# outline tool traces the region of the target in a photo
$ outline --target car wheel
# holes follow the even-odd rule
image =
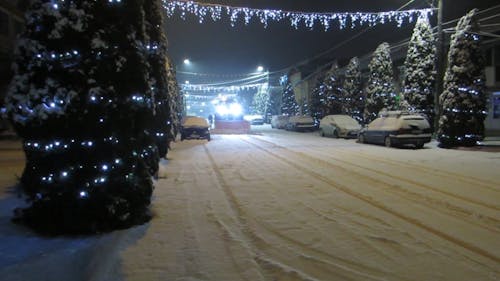
[[[207,137],[207,141],[210,141],[211,140],[211,136],[209,134]]]
[[[336,130],[334,130],[333,135],[334,138],[339,138],[338,131]]]
[[[387,136],[384,141],[386,147],[392,147],[392,142],[390,137],[388,136]]]
[[[361,143],[365,143],[365,139],[363,134],[359,134],[358,137],[358,142]]]
[[[325,137],[324,131],[321,129],[320,130],[320,135],[321,137]]]
[[[415,144],[416,149],[422,149],[424,147],[424,143],[419,143]]]

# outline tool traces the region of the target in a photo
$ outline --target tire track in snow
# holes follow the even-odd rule
[[[312,156],[304,153],[291,150],[275,143],[257,138],[252,138],[262,142],[267,143],[285,150],[328,166],[334,166],[338,168],[363,177],[368,178],[372,181],[383,183],[395,190],[395,192],[404,193],[412,197],[424,199],[424,201],[418,201],[421,202],[433,202],[442,205],[453,212],[459,212],[470,217],[475,215],[473,213],[459,206],[450,204],[418,193],[403,189],[391,183],[360,173],[351,170],[347,170],[343,167]],[[394,179],[425,189],[438,193],[469,203],[497,211],[500,211],[500,207],[466,197],[439,189],[429,185],[382,171],[350,162],[336,157],[328,156],[328,158],[357,168],[365,170]],[[500,220],[497,219],[490,216],[482,215],[480,218],[475,217],[473,218],[489,222],[496,226],[493,228],[478,224],[473,220],[469,220],[471,223],[495,232],[499,232]],[[337,151],[335,151],[346,155],[345,152]],[[406,199],[415,201],[411,197]],[[404,194],[399,196],[405,196]]]
[[[294,252],[297,258],[301,258],[301,263],[308,264],[308,268],[314,268],[318,271],[321,271],[342,276],[342,280],[350,280],[349,274],[353,274],[371,280],[386,280],[373,276],[350,267],[349,265],[357,267],[359,270],[360,265],[355,265],[348,261],[344,261],[340,264],[333,261],[328,261],[327,256],[331,259],[339,259],[325,253],[317,251],[306,246],[265,226],[262,222],[255,220],[249,216],[241,206],[242,206],[226,181],[214,158],[206,146],[204,146],[205,151],[211,163],[216,176],[226,196],[231,207],[234,211],[240,228],[245,237],[245,242],[250,250],[253,251],[254,259],[268,275],[275,275],[274,270],[287,276],[287,279],[275,278],[271,280],[287,280],[314,281],[318,280],[308,274],[277,261],[269,257],[264,251],[273,251],[273,254],[280,255],[289,255],[289,253],[283,253],[278,249],[272,249],[276,247],[259,236],[255,231],[251,229],[250,224],[258,225],[272,232],[276,236],[292,245],[292,247],[299,247],[300,251],[292,249],[288,244],[288,249]],[[312,251],[319,256],[323,257],[323,259],[318,259],[303,253],[308,251]],[[269,273],[268,267],[272,267],[274,271]],[[366,268],[367,271],[373,272],[373,269]],[[342,272],[333,271],[332,267],[337,270]]]
[[[500,192],[498,188],[498,183],[491,181],[471,176],[466,177],[461,174],[443,170],[442,169],[438,170],[426,167],[421,165],[404,162],[391,159],[381,159],[365,153],[360,152],[352,151],[352,155],[353,154],[365,159],[380,162],[399,167],[401,166],[405,166],[411,169],[419,170],[427,174],[431,174],[440,177],[446,177],[450,178],[459,179],[460,181],[475,185],[475,186],[495,192]],[[342,153],[342,151],[336,150],[338,152]]]
[[[498,263],[500,263],[500,258],[493,254],[485,250],[463,240],[443,232],[416,219],[398,212],[368,196],[364,195],[331,180],[321,174],[311,170],[307,167],[301,166],[278,154],[268,149],[244,139],[241,139],[261,150],[265,151],[271,155],[296,168],[337,189],[338,190],[348,194],[368,204],[386,212],[411,224],[427,231],[441,238],[459,246],[469,251]],[[300,153],[292,151],[284,147],[271,143],[274,145],[294,154],[300,154]],[[311,158],[315,161],[324,161],[310,156],[307,158]],[[304,157],[308,155],[300,155]],[[336,166],[330,163],[332,166]]]

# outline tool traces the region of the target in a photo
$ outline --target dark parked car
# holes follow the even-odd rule
[[[431,141],[431,129],[428,121],[423,116],[417,115],[412,115],[406,112],[396,111],[390,111],[384,113],[378,118],[373,121],[360,131],[358,135],[358,141],[361,143],[373,143],[384,144],[388,147],[402,145],[413,145],[417,148],[422,148],[424,144]]]
[[[252,124],[250,125],[263,125],[264,123],[264,118],[261,116],[255,116],[255,117],[251,119],[250,123]]]
[[[208,122],[205,118],[193,116],[186,116],[183,121],[181,125],[181,141],[185,139],[207,139],[209,142],[211,138],[210,135],[210,127]]]

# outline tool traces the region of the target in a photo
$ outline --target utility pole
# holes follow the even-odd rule
[[[438,7],[437,30],[437,40],[436,63],[436,75],[434,99],[434,132],[436,132],[438,127],[439,122],[439,118],[441,114],[440,110],[439,97],[443,90],[444,70],[445,59],[444,58],[445,51],[444,48],[445,44],[444,44],[443,21],[443,0],[438,0]]]

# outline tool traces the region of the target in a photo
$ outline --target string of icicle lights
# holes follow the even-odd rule
[[[214,21],[221,20],[224,13],[230,17],[230,23],[233,28],[241,17],[245,24],[249,24],[252,18],[257,18],[266,28],[270,22],[278,22],[286,19],[290,21],[290,25],[296,29],[302,24],[312,30],[315,23],[319,24],[327,31],[336,24],[337,24],[341,30],[349,26],[352,28],[365,25],[372,26],[389,22],[395,22],[399,28],[406,22],[413,22],[420,17],[428,17],[433,14],[433,9],[415,9],[400,11],[374,12],[351,12],[329,13],[305,12],[288,11],[265,9],[256,9],[244,7],[236,7],[224,5],[201,3],[190,1],[180,1],[162,0],[168,17],[174,16],[176,11],[180,13],[181,18],[185,19],[187,13],[196,15],[202,24],[208,16]]]
[[[181,84],[181,86],[182,90],[187,91],[195,91],[212,92],[216,91],[229,92],[242,91],[246,90],[257,89],[266,85],[269,85],[266,83],[256,83],[252,84],[248,84],[235,86],[209,86],[205,85],[187,84]]]

